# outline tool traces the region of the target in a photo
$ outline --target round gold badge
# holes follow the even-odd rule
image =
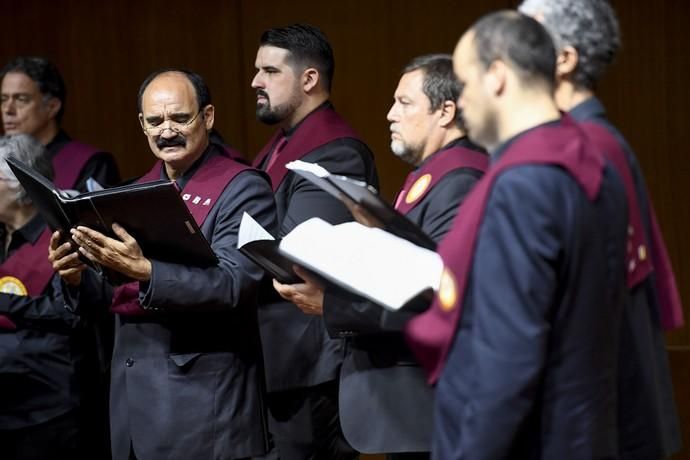
[[[11,294],[25,296],[29,293],[28,292],[24,284],[18,279],[14,277],[10,276],[5,276],[0,279],[0,292],[8,294]]]
[[[449,312],[455,308],[457,301],[457,288],[455,279],[450,269],[444,268],[440,283],[438,295],[441,307],[444,311]]]
[[[405,199],[406,203],[408,204],[412,203],[418,199],[425,191],[429,185],[432,178],[431,174],[425,174],[418,179],[417,179],[413,185],[408,192]]]

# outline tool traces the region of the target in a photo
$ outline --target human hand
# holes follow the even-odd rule
[[[111,238],[99,232],[84,226],[79,226],[71,230],[72,237],[79,246],[79,252],[89,259],[100,264],[105,267],[123,274],[137,281],[148,281],[151,277],[152,264],[144,255],[137,241],[122,227],[114,222],[111,229],[119,239]]]
[[[280,283],[274,279],[272,284],[276,290],[284,299],[293,303],[305,314],[321,316],[323,312],[324,288],[319,282],[304,269],[298,266],[294,266],[294,270],[297,275],[304,280],[304,282],[289,285]]]
[[[75,286],[79,286],[81,282],[81,275],[87,266],[80,261],[78,252],[73,248],[72,243],[68,241],[62,244],[60,242],[63,234],[59,231],[55,231],[51,237],[48,253],[48,257],[54,270],[68,285]]]

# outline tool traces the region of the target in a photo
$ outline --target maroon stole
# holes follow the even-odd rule
[[[55,172],[54,178],[54,182],[57,187],[63,189],[70,189],[74,187],[81,171],[86,164],[99,150],[94,147],[75,141],[70,141],[56,154],[52,161]]]
[[[511,168],[531,164],[554,165],[565,169],[577,182],[590,200],[594,201],[600,189],[603,177],[604,159],[588,141],[582,130],[566,114],[559,124],[549,124],[535,128],[516,139],[490,168],[468,195],[460,208],[452,228],[439,245],[438,251],[445,265],[442,281],[434,301],[428,310],[409,321],[406,326],[406,336],[409,344],[422,366],[427,370],[430,384],[437,381],[444,366],[459,323],[479,230],[494,182],[505,171]]]
[[[251,168],[236,162],[225,155],[216,155],[207,160],[194,174],[187,183],[181,193],[184,201],[199,227],[203,225],[205,218],[229,183],[241,172]],[[111,307],[112,312],[124,315],[141,315],[146,313],[139,301],[139,281],[134,281],[118,287],[115,290]],[[136,182],[141,183],[160,180],[163,163],[159,160],[149,172]]]
[[[273,190],[275,192],[289,171],[285,166],[289,162],[301,159],[315,149],[340,138],[351,138],[361,140],[355,132],[330,106],[312,111],[299,125],[276,160],[266,172],[271,179]],[[264,147],[257,155],[252,163],[253,167],[258,168],[273,149],[279,138],[283,136],[283,132],[279,129]]]
[[[409,213],[443,177],[452,171],[462,168],[471,168],[482,172],[486,171],[489,165],[489,158],[487,154],[475,151],[462,146],[456,146],[441,151],[435,154],[418,169],[409,173],[406,180],[395,201],[395,209],[405,215]]]
[[[659,297],[659,315],[662,327],[667,330],[682,327],[684,322],[682,306],[670,260],[665,245],[651,202],[649,202],[649,212],[651,223],[650,235],[651,257],[646,248],[645,231],[643,225],[633,177],[630,170],[626,153],[615,136],[603,125],[593,122],[582,122],[581,126],[595,145],[600,148],[611,162],[622,179],[625,186],[627,199],[629,204],[629,219],[627,257],[627,285],[630,290],[655,272],[655,283]]]
[[[50,229],[46,228],[34,243],[25,243],[0,265],[0,292],[19,295],[40,296],[54,275],[52,266],[48,259],[48,248],[51,235]],[[0,315],[0,329],[15,330],[16,326],[6,315]]]

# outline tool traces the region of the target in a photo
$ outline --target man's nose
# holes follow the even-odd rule
[[[2,102],[0,107],[3,113],[12,114],[16,113],[16,104],[15,104],[13,99],[10,98]]]
[[[263,79],[260,78],[259,73],[257,73],[254,77],[251,83],[251,87],[254,89],[264,88],[263,82]]]

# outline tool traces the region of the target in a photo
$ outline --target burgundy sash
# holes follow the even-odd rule
[[[300,124],[294,133],[290,136],[289,141],[276,160],[266,172],[271,179],[273,191],[276,191],[288,172],[285,166],[288,162],[298,160],[302,158],[315,149],[339,138],[351,138],[361,140],[355,132],[332,108],[327,107],[322,109],[318,109],[307,116]],[[255,158],[252,164],[255,168],[259,167],[270,152],[277,141],[283,135],[282,130],[278,130]]]
[[[14,252],[0,267],[0,279],[7,276],[17,278],[26,287],[28,296],[37,296],[41,295],[52,278],[54,274],[52,266],[48,259],[48,247],[51,236],[51,232],[47,227],[33,244],[27,242]],[[16,326],[6,315],[0,315],[0,329],[16,330]]]
[[[581,125],[594,144],[601,148],[621,177],[625,186],[627,199],[629,204],[629,226],[627,256],[627,280],[628,288],[633,288],[649,277],[651,273],[655,271],[655,283],[659,297],[659,314],[662,327],[667,330],[682,327],[684,322],[682,306],[670,260],[665,245],[651,202],[649,202],[649,213],[651,224],[650,234],[651,258],[648,250],[636,189],[626,153],[614,135],[602,125],[594,122],[583,122]]]
[[[72,189],[75,185],[80,173],[86,164],[99,150],[94,147],[75,141],[70,141],[57,153],[53,159],[53,166],[55,171],[54,182],[58,188],[65,189]]]
[[[182,192],[182,197],[199,227],[202,226],[209,212],[229,183],[241,172],[251,168],[222,155],[212,157],[202,164],[185,186]],[[135,281],[116,287],[111,308],[112,312],[124,315],[141,315],[146,313],[139,301],[139,282]],[[141,183],[159,180],[161,176],[162,163],[160,159],[149,172],[136,182]]]
[[[476,245],[478,233],[493,184],[499,175],[510,168],[531,164],[557,165],[565,169],[577,182],[590,200],[594,200],[599,192],[603,176],[604,160],[588,142],[584,133],[568,116],[563,116],[560,124],[538,127],[516,139],[503,155],[488,171],[468,195],[460,208],[451,230],[442,241],[438,249],[446,268],[446,272],[455,280],[454,301],[452,305],[442,305],[438,294],[428,310],[409,321],[406,326],[406,337],[420,364],[427,370],[429,383],[435,383],[439,377],[456,334],[456,330],[460,319],[469,275]]]
[[[405,215],[409,213],[438,182],[450,172],[462,168],[471,168],[482,172],[486,171],[489,165],[489,158],[487,154],[481,153],[462,146],[457,146],[442,151],[435,154],[418,169],[409,174],[404,184],[395,201],[396,205],[396,210]],[[429,182],[423,190],[416,196],[414,200],[408,203],[406,197],[415,182],[427,174],[431,175]]]

